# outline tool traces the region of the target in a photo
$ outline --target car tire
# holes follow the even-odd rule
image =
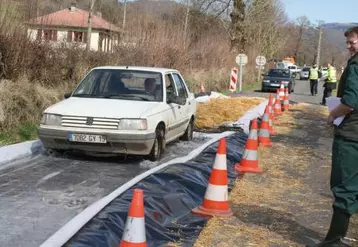
[[[191,141],[193,137],[194,122],[193,119],[191,119],[187,127],[185,132],[180,138],[180,140],[185,141]]]
[[[153,146],[150,153],[149,152],[148,159],[151,161],[156,161],[160,159],[164,151],[165,145],[165,137],[163,128],[157,127],[155,140],[154,141]]]

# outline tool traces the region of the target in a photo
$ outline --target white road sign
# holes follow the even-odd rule
[[[248,58],[246,54],[240,54],[236,56],[236,63],[239,65],[246,65],[248,61]]]
[[[257,56],[255,62],[256,60],[256,64],[259,66],[262,66],[266,64],[266,58],[263,56]]]

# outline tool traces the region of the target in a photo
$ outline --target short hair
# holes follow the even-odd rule
[[[344,36],[347,37],[353,34],[353,33],[358,35],[358,26],[353,26],[355,27],[349,28],[349,29],[345,31]]]

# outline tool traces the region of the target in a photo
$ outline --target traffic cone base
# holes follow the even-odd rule
[[[192,213],[197,214],[203,216],[208,216],[212,217],[216,216],[229,217],[233,215],[233,214],[230,208],[227,209],[229,210],[225,210],[213,209],[207,210],[204,206],[200,206],[191,210]]]
[[[237,163],[235,166],[235,170],[240,171],[238,172],[249,173],[261,173],[264,171],[255,165],[245,166],[241,166],[241,165]]]
[[[227,185],[228,181],[227,170],[226,147],[226,138],[219,139],[220,140],[215,159],[212,172],[211,172],[208,185],[205,194],[204,198],[201,205],[191,210],[192,213],[197,214],[204,216],[231,216],[232,212],[229,206],[228,197],[228,187]]]

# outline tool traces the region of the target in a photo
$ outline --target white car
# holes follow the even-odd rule
[[[45,149],[60,151],[69,150],[78,150],[87,152],[138,155],[145,155],[152,161],[160,159],[167,143],[179,138],[186,141],[192,140],[193,130],[196,113],[196,103],[194,94],[190,92],[182,76],[177,70],[161,68],[133,67],[117,66],[115,67],[97,67],[92,69],[82,80],[73,92],[65,95],[65,99],[47,108],[44,112],[38,132],[39,137]]]
[[[309,75],[310,67],[306,67],[302,68],[302,69],[300,73],[300,78],[301,80],[305,80],[309,79]]]

